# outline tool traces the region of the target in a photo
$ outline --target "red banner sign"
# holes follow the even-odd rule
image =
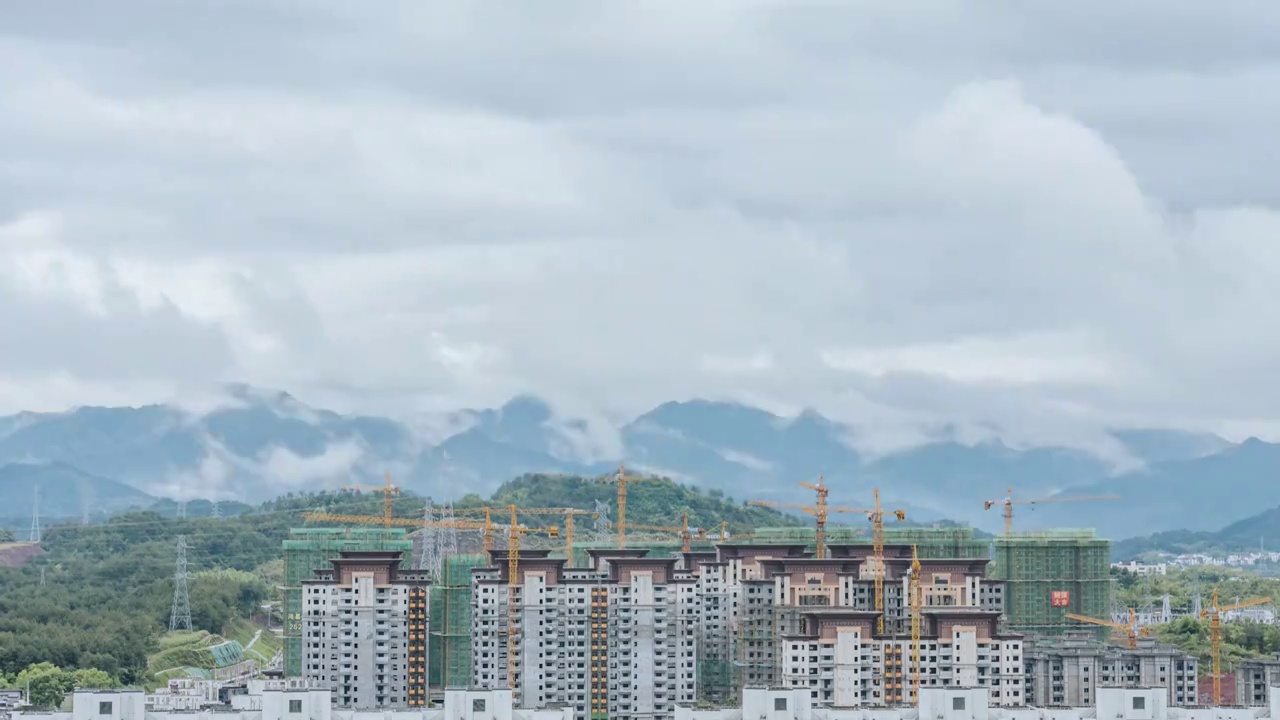
[[[1054,607],[1070,607],[1070,595],[1069,591],[1051,591],[1051,605]]]

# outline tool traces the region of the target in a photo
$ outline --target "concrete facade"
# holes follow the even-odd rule
[[[1026,643],[1024,668],[1027,703],[1045,706],[1090,706],[1104,687],[1159,687],[1165,690],[1165,702],[1171,706],[1193,706],[1198,704],[1197,691],[1198,662],[1196,658],[1150,639],[1139,639],[1136,649],[1103,644],[1093,633],[1079,631],[1052,638],[1037,638]]]
[[[675,720],[1070,720],[1236,720],[1280,720],[1280,702],[1274,701],[1264,708],[1216,707],[1179,708],[1168,706],[1164,688],[1100,688],[1094,705],[1077,708],[1034,707],[998,707],[988,704],[988,690],[983,687],[922,687],[918,705],[889,708],[825,708],[814,706],[808,694],[802,690],[779,688],[748,688],[744,690],[740,707],[708,710],[679,708]]]
[[[570,720],[571,714],[566,710],[525,710],[513,706],[511,693],[503,690],[487,691],[456,689],[445,691],[443,707],[428,709],[387,709],[376,711],[343,710],[335,707],[330,690],[311,687],[297,678],[289,681],[260,684],[248,694],[234,697],[230,706],[206,707],[198,711],[172,711],[156,709],[147,705],[145,693],[140,690],[77,690],[71,697],[71,710],[67,712],[15,712],[12,720]]]
[[[876,561],[867,545],[831,545],[829,558],[812,558],[803,545],[721,544],[713,558],[706,553],[688,553],[683,563],[699,588],[700,668],[713,669],[728,665],[731,671],[717,674],[724,684],[712,685],[704,669],[700,690],[702,699],[717,703],[749,686],[806,687],[815,706],[881,706],[913,702],[910,597],[912,557],[910,545],[885,545],[883,613],[876,610],[875,590]],[[1010,706],[1023,705],[1021,637],[1001,630],[1005,583],[984,579],[987,559],[921,559],[921,687],[974,684],[990,688],[993,703]]]
[[[560,704],[570,709],[579,720],[640,718],[656,720],[673,717],[677,704],[696,701],[696,587],[691,575],[678,571],[676,558],[645,558],[645,551],[592,550],[589,568],[566,569],[564,559],[550,559],[548,551],[521,551],[518,576],[513,583],[505,550],[492,552],[493,567],[474,571],[472,630],[475,685],[486,689],[508,688],[510,668],[516,702],[523,707],[542,708]],[[515,664],[508,666],[509,629],[514,629]]]
[[[427,613],[427,572],[400,569],[401,555],[398,551],[342,551],[329,570],[317,570],[314,578],[302,582],[303,600],[304,677],[315,684],[334,690],[333,701],[341,707],[366,708],[424,707],[427,702],[427,636],[430,622]]]
[[[1247,706],[1264,706],[1270,704],[1273,688],[1280,686],[1280,656],[1243,660],[1233,673],[1235,681],[1235,698],[1224,697],[1224,701],[1234,699],[1235,704]],[[1207,699],[1202,690],[1202,700]]]
[[[673,709],[672,720],[926,720],[1158,720],[1280,720],[1280,693],[1268,693],[1272,700],[1263,707],[1212,707],[1178,708],[1166,704],[1164,688],[1100,688],[1094,705],[1079,708],[995,707],[988,704],[989,690],[983,687],[923,687],[917,705],[888,708],[826,708],[814,706],[807,690],[784,688],[745,688],[736,708],[698,709],[682,704]],[[162,712],[147,707],[143,691],[75,691],[69,712],[14,712],[14,720],[570,720],[574,715],[569,708],[534,710],[515,707],[509,690],[447,690],[441,708],[385,710],[376,712],[344,711],[334,707],[328,690],[272,684],[236,698],[230,707],[196,712]]]

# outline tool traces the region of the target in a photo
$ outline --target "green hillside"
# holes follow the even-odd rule
[[[747,506],[744,501],[736,501],[717,490],[704,493],[697,488],[681,485],[669,479],[649,477],[628,483],[627,519],[630,523],[656,525],[679,525],[682,513],[688,513],[690,526],[719,529],[721,522],[727,521],[730,532],[745,532],[757,527],[807,524],[803,519],[768,508]],[[594,511],[598,500],[610,507],[611,519],[616,520],[617,484],[578,476],[531,474],[503,483],[487,501],[474,494],[465,497],[457,506],[504,505],[514,504],[521,507],[568,507]]]
[[[237,619],[228,623],[220,635],[201,630],[191,632],[181,631],[166,633],[157,640],[157,650],[148,657],[147,664],[148,672],[157,685],[172,678],[189,676],[202,671],[211,671],[220,665],[218,656],[211,649],[231,643],[241,659],[256,661],[261,668],[267,666],[281,647],[281,640],[267,629],[248,620]]]

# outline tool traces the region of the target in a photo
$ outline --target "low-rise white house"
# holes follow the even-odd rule
[[[796,688],[747,688],[743,691],[741,707],[706,710],[696,710],[684,707],[677,708],[674,720],[1280,720],[1280,693],[1273,693],[1268,707],[1222,707],[1178,708],[1169,706],[1165,688],[1099,688],[1095,705],[1088,707],[992,707],[988,687],[921,687],[918,706],[837,708],[814,706],[809,691]]]
[[[146,693],[141,690],[77,690],[72,695],[71,710],[58,712],[15,712],[12,720],[571,720],[572,712],[567,709],[527,710],[513,707],[510,690],[446,690],[443,707],[412,709],[346,710],[333,708],[330,690],[311,687],[295,682],[264,683],[260,681],[248,694],[233,696],[229,706],[207,706],[199,710],[164,710],[148,706]]]

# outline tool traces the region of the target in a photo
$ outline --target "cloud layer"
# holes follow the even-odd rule
[[[1152,424],[1250,432],[1276,420],[1280,260],[1279,162],[1280,8],[1216,10],[1192,1],[1164,3],[1157,14],[1095,1],[1065,9],[975,10],[970,5],[745,1],[491,5],[402,2],[371,8],[338,2],[130,2],[66,15],[34,2],[8,12],[0,51],[0,311],[0,410],[47,409],[98,402],[147,402],[239,379],[346,409],[395,413],[498,402],[519,391],[544,395],[574,414],[630,413],[672,397],[736,397],[787,410],[808,405],[867,426],[993,425],[1024,440],[1078,441],[1104,425]]]

